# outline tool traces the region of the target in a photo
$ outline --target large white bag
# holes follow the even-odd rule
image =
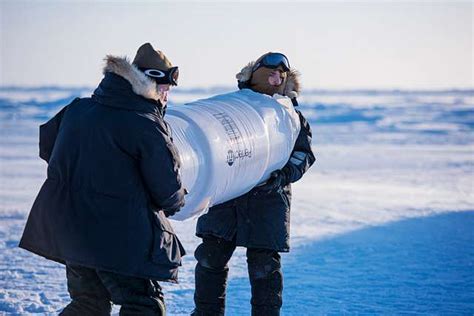
[[[235,92],[224,94],[178,106],[169,106],[165,119],[171,125],[173,140],[178,150],[181,161],[181,177],[183,184],[188,190],[185,207],[171,218],[178,220],[182,220],[199,215],[209,207],[229,200],[247,192],[267,179],[272,171],[282,168],[289,159],[300,129],[299,118],[289,98],[276,95],[272,97],[244,89]]]

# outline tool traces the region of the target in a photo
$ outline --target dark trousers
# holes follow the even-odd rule
[[[203,241],[198,247],[195,252],[195,257],[198,262],[195,269],[195,292],[194,297],[195,305],[195,309],[192,315],[198,316],[225,315],[225,302],[228,271],[228,263],[236,247],[235,241],[229,241],[211,236],[203,237]],[[251,287],[251,295],[252,315],[256,316],[279,315],[282,304],[282,293],[283,287],[280,255],[276,251],[265,249],[247,248],[247,256],[248,270]]]
[[[158,282],[145,279],[130,277],[109,272],[92,269],[80,266],[67,264],[66,269],[68,290],[72,300],[70,304],[66,306],[60,315],[68,316],[73,315],[90,316],[110,315],[113,303],[121,306],[120,315],[165,315],[165,306],[162,292]]]

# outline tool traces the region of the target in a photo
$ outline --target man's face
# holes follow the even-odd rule
[[[168,101],[168,94],[170,90],[170,85],[168,84],[158,84],[157,87],[159,98],[158,100],[162,103],[163,106],[167,106],[166,105]]]
[[[283,67],[279,67],[276,69],[274,69],[269,73],[268,78],[268,83],[272,86],[280,86],[283,82],[286,76],[286,74],[282,68]]]
[[[265,67],[260,67],[253,73],[251,81],[252,89],[257,92],[263,93],[271,96],[276,93],[282,93],[284,88],[284,83],[286,79],[287,74],[280,65],[278,68],[273,69]]]

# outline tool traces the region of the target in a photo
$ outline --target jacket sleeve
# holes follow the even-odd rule
[[[173,213],[177,211],[184,206],[184,200],[185,190],[182,186],[179,173],[179,159],[176,148],[171,141],[166,139],[158,127],[154,127],[147,130],[142,134],[139,143],[139,163],[140,171],[146,187],[151,197],[153,207],[159,210],[167,210]]]
[[[315,157],[311,149],[312,133],[310,126],[308,122],[301,113],[302,112],[297,111],[300,119],[300,125],[301,127],[296,142],[289,160],[286,165],[282,169],[283,173],[285,176],[287,184],[295,182],[299,180],[303,175],[312,165],[315,161]]]
[[[39,136],[39,156],[48,163],[52,153],[57,136],[62,119],[66,111],[68,106],[66,106],[52,118],[44,124],[40,125]]]

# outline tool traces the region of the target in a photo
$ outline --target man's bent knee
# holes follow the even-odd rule
[[[213,237],[209,238],[205,237],[202,242],[195,251],[194,255],[200,266],[208,269],[215,270],[222,270],[226,268],[227,264],[231,257],[234,250],[235,250],[235,246],[233,242]]]

